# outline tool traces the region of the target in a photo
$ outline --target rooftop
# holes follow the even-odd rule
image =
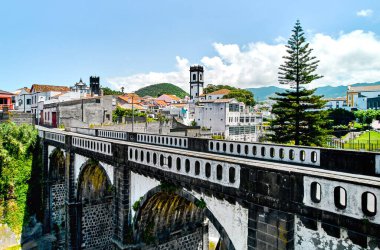
[[[369,86],[362,86],[354,87],[348,86],[348,92],[367,92],[376,91],[380,91],[380,85],[371,85]]]
[[[45,85],[33,84],[31,88],[31,93],[34,89],[35,92],[42,92],[57,91],[61,92],[70,91],[70,88],[66,86],[61,86],[49,85]]]

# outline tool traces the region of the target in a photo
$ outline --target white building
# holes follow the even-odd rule
[[[239,103],[236,99],[219,99],[215,100],[208,100],[199,102],[195,109],[194,119],[198,126],[200,126],[204,129],[209,129],[212,134],[219,134],[224,135],[225,139],[230,140],[256,141],[262,132],[262,115],[256,112],[250,111],[243,103]]]
[[[27,113],[31,113],[32,101],[32,96],[29,89],[25,87],[21,89],[20,89],[15,92],[15,110],[19,110],[18,111]]]
[[[49,100],[53,97],[60,94],[65,93],[70,91],[70,88],[69,88],[65,86],[59,86],[45,85],[33,84],[30,92],[31,94],[31,109],[32,113],[34,113],[38,125],[41,118],[41,113],[43,108],[43,104],[42,107],[38,105],[41,102],[45,102],[43,101]]]
[[[90,94],[91,90],[90,92],[90,87],[80,79],[80,81],[76,83],[73,87],[70,88],[72,92],[78,92],[82,94],[84,97],[86,94]]]
[[[202,101],[209,100],[214,100],[223,99],[224,96],[230,93],[230,90],[226,89],[221,89],[207,94],[203,94],[200,96],[200,100]]]
[[[380,85],[371,85],[369,86],[360,86],[354,87],[348,86],[347,93],[347,103],[349,107],[354,108],[361,110],[366,110],[368,107],[368,99],[372,99],[373,100],[377,99],[380,95]]]
[[[336,109],[340,108],[349,110],[351,108],[347,106],[346,98],[344,97],[338,97],[336,98],[328,98],[324,99],[328,102],[325,104],[325,108],[328,109]]]

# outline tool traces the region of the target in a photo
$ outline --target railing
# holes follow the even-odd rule
[[[13,110],[14,109],[14,105],[12,104],[0,104],[0,110],[3,110],[4,108],[8,108],[8,110]]]

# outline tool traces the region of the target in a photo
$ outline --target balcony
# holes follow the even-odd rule
[[[8,110],[13,110],[14,109],[14,105],[12,104],[0,104],[0,110],[4,110],[4,108],[8,107]]]

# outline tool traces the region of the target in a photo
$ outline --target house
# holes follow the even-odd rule
[[[84,95],[89,94],[90,94],[90,88],[87,84],[83,82],[81,78],[80,77],[80,81],[78,82],[72,87],[69,89],[73,92],[78,92]]]
[[[221,99],[201,101],[199,103],[195,108],[194,120],[198,126],[200,126],[205,129],[209,129],[212,134],[222,134],[226,139],[231,140],[258,141],[257,140],[262,131],[262,123],[263,119],[261,114],[253,111],[244,104],[239,102],[235,98],[229,99]]]
[[[14,92],[15,96],[15,110],[26,113],[31,113],[32,97],[31,93],[29,88],[25,87],[20,89],[19,89]]]
[[[214,100],[221,99],[226,95],[230,93],[230,90],[226,89],[222,89],[206,94],[204,94],[205,100]]]
[[[181,98],[180,98],[175,95],[164,94],[155,99],[158,101],[163,101],[168,104],[172,104],[179,103],[181,102]]]
[[[371,98],[376,98],[380,96],[380,85],[371,85],[369,86],[360,86],[354,87],[348,86],[347,93],[347,104],[349,107],[361,110],[366,110],[368,107],[368,100],[370,97],[370,103],[371,105],[375,105],[377,101]]]
[[[118,96],[118,98],[117,100],[120,105],[129,104],[140,104],[143,100],[144,99],[134,93],[129,93],[122,95]]]
[[[8,110],[12,110],[14,109],[14,105],[12,103],[12,98],[14,95],[15,94],[6,91],[0,90],[0,110],[4,110],[4,108],[7,108]]]
[[[328,102],[325,105],[325,109],[336,109],[341,108],[346,109],[350,109],[347,105],[347,98],[343,97],[338,97],[336,98],[329,98],[323,99]]]

